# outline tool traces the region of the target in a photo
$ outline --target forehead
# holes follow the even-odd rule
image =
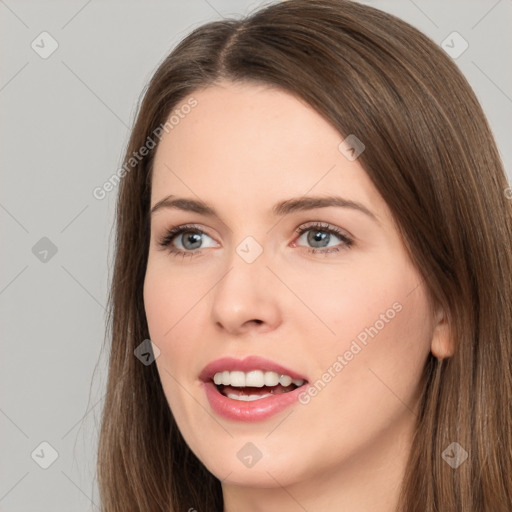
[[[264,85],[248,83],[240,84],[225,82],[190,94],[195,101],[195,106],[179,117],[179,121],[163,136],[156,153],[154,165],[152,205],[167,194],[174,193],[189,196],[198,196],[209,202],[238,202],[240,208],[246,208],[248,199],[255,195],[273,203],[286,197],[301,196],[310,191],[315,194],[350,193],[358,200],[372,202],[378,199],[368,176],[357,161],[349,161],[338,149],[343,138],[338,131],[313,109],[289,93]],[[173,112],[181,108],[178,104]],[[185,98],[182,105],[191,98]]]
[[[217,161],[228,162],[235,149],[238,157],[243,153],[247,159],[246,163],[264,161],[286,154],[286,160],[299,159],[303,154],[320,153],[320,149],[329,149],[332,158],[336,155],[337,143],[340,139],[338,132],[310,107],[287,92],[266,86],[252,83],[236,84],[225,82],[190,94],[197,103],[189,112],[178,119],[176,115],[172,116],[174,124],[171,130],[165,134],[156,154],[163,152],[167,149],[187,159],[208,154]],[[271,155],[261,153],[260,148],[273,151]],[[182,108],[179,104],[173,112]],[[185,99],[181,105],[189,100]]]

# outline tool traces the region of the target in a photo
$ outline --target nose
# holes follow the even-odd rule
[[[279,327],[282,321],[282,313],[276,278],[267,266],[267,260],[265,252],[250,264],[244,260],[235,252],[229,262],[229,268],[212,292],[213,296],[211,315],[216,328],[233,335],[239,335],[254,331],[262,333],[271,331]]]

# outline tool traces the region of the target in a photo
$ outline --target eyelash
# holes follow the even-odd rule
[[[294,231],[300,237],[305,233],[313,230],[325,232],[330,235],[334,235],[342,241],[344,247],[337,246],[323,249],[315,248],[307,248],[308,252],[312,254],[316,254],[320,253],[326,256],[329,253],[336,253],[344,249],[350,248],[353,244],[353,240],[336,227],[323,223],[316,222],[305,226],[301,226]],[[171,244],[174,239],[181,234],[187,232],[191,232],[210,236],[194,224],[187,224],[174,227],[168,230],[158,241],[158,245],[163,249],[167,249],[170,254],[174,256],[191,257],[201,254],[201,250],[194,250],[184,251],[174,248]]]

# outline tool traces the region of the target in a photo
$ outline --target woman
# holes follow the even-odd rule
[[[503,512],[512,510],[512,305],[512,215],[504,171],[484,114],[465,78],[441,49],[411,26],[378,10],[343,0],[292,0],[267,7],[245,19],[208,23],[186,37],[160,66],[148,86],[129,143],[117,207],[117,247],[110,302],[112,338],[108,387],[99,447],[98,476],[105,511],[220,511],[293,510],[466,511]]]

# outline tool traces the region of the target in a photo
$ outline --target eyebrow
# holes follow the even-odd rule
[[[379,224],[377,216],[363,204],[337,196],[306,196],[298,198],[293,198],[276,203],[271,209],[271,213],[275,216],[283,216],[291,213],[329,207],[339,207],[352,209],[363,213]],[[162,209],[175,209],[192,212],[207,216],[220,218],[215,209],[202,201],[193,199],[180,198],[170,195],[157,202],[151,209],[151,215]]]

